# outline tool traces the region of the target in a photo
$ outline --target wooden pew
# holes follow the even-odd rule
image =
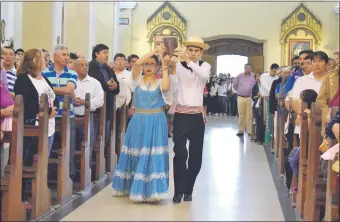
[[[104,91],[104,104],[100,109],[100,114],[94,114],[94,121],[98,121],[98,119],[100,123],[98,133],[96,140],[94,144],[93,151],[95,155],[96,159],[96,163],[94,175],[94,180],[101,180],[105,175],[105,164],[106,164],[104,151],[105,153],[105,135],[106,115],[106,94]]]
[[[304,219],[304,205],[306,197],[306,193],[307,173],[307,165],[308,167],[307,155],[308,145],[307,147],[308,141],[308,115],[303,111],[307,108],[307,104],[303,104],[301,108],[300,118],[301,122],[300,124],[301,128],[300,133],[300,145],[299,164],[299,168],[298,187],[298,191],[296,199],[296,204],[297,208],[300,213],[300,217]]]
[[[34,220],[42,216],[50,211],[51,203],[51,192],[48,186],[47,180],[48,158],[48,134],[49,114],[48,112],[49,108],[47,95],[43,94],[40,98],[39,121],[39,126],[25,125],[24,130],[24,136],[31,137],[38,137],[38,153],[34,155],[33,163],[33,167],[23,167],[23,178],[30,179],[32,180],[31,205],[32,206],[30,219]]]
[[[23,97],[19,95],[15,97],[15,102],[14,106],[13,115],[12,132],[4,132],[4,137],[3,142],[11,143],[10,152],[10,164],[6,166],[5,170],[5,174],[1,181],[2,203],[1,221],[26,221],[26,210],[23,202],[22,201],[22,196],[21,192],[22,188],[23,150],[24,122],[24,104]]]
[[[109,145],[107,154],[105,158],[106,158],[106,171],[107,173],[111,173],[115,171],[117,161],[116,148],[116,123],[117,119],[116,110],[116,97],[114,100],[112,121],[111,121],[110,125],[111,131],[111,137]]]
[[[320,154],[319,147],[321,143],[321,129],[322,119],[321,108],[320,104],[313,103],[310,117],[312,128],[309,135],[309,140],[307,157],[308,161],[307,177],[306,192],[306,197],[304,213],[304,221],[319,221],[321,207],[325,206],[326,186],[326,181],[319,177],[320,158]]]
[[[340,202],[339,197],[340,199],[339,184],[339,175],[335,172],[332,169],[333,161],[327,161],[328,162],[327,179],[327,184],[325,214],[325,221],[339,221],[340,219],[339,213],[340,209]],[[330,148],[336,144],[340,142],[338,141],[329,139],[328,141],[329,147]],[[338,110],[338,108],[332,108],[331,114],[331,118],[335,116],[335,115]]]
[[[118,158],[119,158],[121,147],[123,146],[124,140],[127,124],[127,107],[126,103],[124,103],[121,108],[121,114],[119,118],[120,118],[120,129],[121,131],[119,140],[120,140],[118,144],[120,145],[116,148]]]
[[[281,111],[280,120],[281,123],[279,127],[278,126],[279,130],[278,144],[279,142],[278,149],[278,153],[279,169],[281,177],[283,177],[284,173],[285,154],[288,147],[287,140],[285,134],[285,124],[287,120],[288,114],[288,110],[285,108],[284,101],[280,101],[280,107]]]
[[[91,115],[90,108],[90,95],[88,92],[85,96],[85,106],[84,117],[75,117],[75,121],[77,126],[85,128],[84,129],[84,138],[81,145],[81,150],[79,151],[75,151],[73,155],[80,158],[80,190],[83,191],[90,187],[92,183],[91,178],[90,158],[90,154],[92,158],[92,153],[90,153],[90,116]]]
[[[56,132],[61,131],[61,149],[52,152],[57,153],[57,159],[49,158],[49,163],[57,165],[57,193],[56,204],[63,204],[67,202],[72,199],[73,189],[73,182],[70,178],[69,174],[70,142],[70,95],[64,95],[62,120],[56,120],[56,125],[55,130]]]

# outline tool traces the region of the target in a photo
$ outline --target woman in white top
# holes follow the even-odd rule
[[[49,117],[48,136],[48,148],[49,154],[52,147],[55,130],[55,118],[56,110],[58,110],[59,103],[56,99],[56,95],[51,84],[48,79],[41,76],[41,71],[45,66],[45,62],[43,52],[39,49],[29,49],[24,55],[21,65],[17,71],[17,78],[16,82],[14,86],[14,91],[15,95],[22,95],[24,99],[24,119],[25,125],[38,125],[38,121],[39,105],[40,96],[45,93],[48,98],[49,107],[49,111],[50,119]]]

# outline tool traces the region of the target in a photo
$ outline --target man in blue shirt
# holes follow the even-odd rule
[[[313,53],[313,51],[311,50],[304,50],[299,53],[300,62],[298,70],[291,75],[288,80],[285,87],[285,92],[287,93],[292,89],[296,79],[300,77],[305,75],[304,71],[303,73],[302,65],[304,61],[304,58],[309,54]]]
[[[59,103],[59,108],[55,117],[60,120],[62,117],[63,109],[64,95],[73,95],[74,91],[77,86],[77,82],[78,76],[76,72],[67,68],[67,65],[69,60],[69,56],[68,47],[61,45],[57,45],[54,49],[53,57],[54,63],[44,70],[42,72],[42,76],[46,77],[50,81],[57,96]],[[74,119],[74,113],[73,109],[74,107],[74,103],[73,99],[70,99],[70,154],[69,162],[70,166],[70,177],[72,180],[75,175],[74,159],[73,154],[75,150],[76,146],[76,135],[75,133],[76,129],[76,125]],[[61,144],[61,132],[56,132],[54,137],[56,142],[54,146],[60,148]],[[58,143],[60,141],[60,146]]]

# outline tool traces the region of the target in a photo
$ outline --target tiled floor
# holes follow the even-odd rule
[[[169,191],[169,197],[165,202],[160,205],[142,204],[134,204],[127,198],[112,197],[111,193],[111,185],[109,185],[100,192],[65,217],[64,216],[63,221],[111,221],[118,220],[122,221],[139,220],[149,221],[153,220],[182,221],[198,220],[203,221],[207,220],[212,221],[220,220],[241,221],[247,220],[270,221],[282,221],[286,218],[283,214],[279,198],[269,166],[265,151],[263,147],[251,142],[246,135],[243,140],[236,136],[237,130],[237,118],[233,117],[210,117],[206,129],[203,163],[202,168],[197,180],[193,196],[193,202],[176,205],[172,204],[173,186],[172,182]],[[172,151],[172,140],[169,147]]]

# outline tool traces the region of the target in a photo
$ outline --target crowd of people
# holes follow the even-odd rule
[[[268,114],[269,118],[274,118],[275,113],[279,115],[277,107],[278,99],[284,99],[289,113],[285,129],[290,152],[292,148],[292,137],[300,138],[299,117],[295,122],[295,127],[290,124],[289,119],[300,112],[302,103],[307,103],[309,109],[312,102],[319,102],[323,108],[323,138],[334,137],[339,130],[338,118],[334,120],[329,119],[329,107],[339,106],[339,52],[335,52],[332,59],[323,51],[304,50],[291,61],[291,66],[280,66],[275,63],[270,66],[269,72],[253,74],[251,64],[245,64],[243,72],[234,78],[227,74],[210,74],[211,65],[200,60],[202,52],[210,47],[200,38],[193,37],[184,43],[185,49],[175,49],[172,55],[163,56],[166,49],[163,44],[158,45],[154,50],[140,57],[134,54],[127,57],[122,53],[114,54],[113,61],[109,61],[109,48],[103,44],[96,45],[92,52],[92,58],[88,59],[80,52],[70,53],[68,47],[61,45],[55,46],[51,56],[47,50],[35,48],[27,50],[4,47],[1,51],[1,131],[10,131],[15,95],[22,95],[24,99],[24,120],[26,125],[37,125],[40,95],[47,94],[49,106],[48,152],[60,146],[60,132],[55,132],[55,121],[62,118],[64,95],[70,95],[70,124],[71,128],[70,153],[80,149],[81,142],[84,137],[84,129],[76,126],[74,117],[84,116],[85,93],[90,93],[92,113],[98,113],[104,102],[104,91],[106,95],[106,147],[110,139],[110,122],[112,121],[113,103],[116,102],[116,113],[120,113],[124,104],[128,106],[128,124],[117,167],[113,180],[112,186],[115,196],[128,196],[133,200],[139,202],[152,202],[164,199],[169,188],[169,167],[168,138],[173,136],[174,146],[174,172],[175,194],[172,202],[191,201],[195,181],[201,167],[206,115],[237,116],[239,128],[237,136],[243,136],[245,132],[250,136],[254,133],[255,142],[262,144],[264,140],[265,129],[263,115]],[[1,175],[8,161],[10,145],[1,143]],[[98,132],[99,121],[91,116],[91,150]],[[35,149],[24,149],[23,161],[24,165],[31,165]],[[70,158],[70,178],[75,176],[74,160]],[[116,137],[120,137],[120,121],[115,122],[117,130]],[[34,147],[33,141],[25,138],[25,146]],[[328,121],[334,125],[331,130],[327,126]],[[186,147],[187,139],[191,144]],[[253,122],[257,126],[252,130]],[[89,160],[91,165],[96,160]]]
[[[104,44],[98,44],[93,48],[92,58],[88,59],[80,52],[70,52],[68,47],[63,45],[55,46],[51,55],[47,50],[35,48],[26,50],[7,47],[1,48],[1,131],[11,131],[15,95],[22,95],[24,100],[24,125],[38,125],[39,102],[41,94],[47,94],[49,109],[48,144],[49,156],[51,151],[60,147],[62,133],[55,130],[56,120],[62,119],[64,96],[70,94],[70,179],[75,178],[75,170],[73,153],[81,148],[81,143],[84,137],[84,129],[75,124],[75,117],[84,117],[85,94],[90,93],[90,144],[91,154],[99,128],[99,119],[94,118],[94,113],[99,113],[99,109],[106,102],[105,145],[106,151],[111,138],[110,125],[114,111],[119,115],[124,104],[128,107],[127,120],[127,128],[122,146],[116,148],[120,149],[117,167],[113,177],[112,189],[115,196],[129,196],[131,200],[138,202],[156,202],[164,199],[167,194],[169,185],[169,170],[168,137],[173,137],[174,145],[174,171],[175,193],[172,202],[191,201],[195,181],[201,167],[205,125],[205,112],[203,104],[204,86],[210,76],[210,64],[200,60],[202,52],[210,47],[200,37],[192,37],[184,42],[185,48],[176,49],[172,55],[164,56],[165,46],[161,43],[152,51],[140,57],[134,54],[127,57],[122,53],[114,54],[113,61],[109,61],[109,47]],[[24,137],[23,166],[33,165],[33,156],[37,152],[34,138]],[[4,169],[8,162],[10,144],[1,143],[1,175],[4,176]],[[117,117],[116,126],[116,138],[120,137],[121,123]],[[23,190],[29,180],[23,179]],[[90,168],[94,163],[94,159],[90,156]],[[27,196],[23,195],[23,200],[27,201]],[[190,143],[187,150],[187,139]],[[188,149],[191,155],[188,159]],[[104,91],[106,95],[104,102]],[[116,110],[113,109],[115,103]]]
[[[229,74],[221,73],[219,75],[215,74],[211,75],[209,81],[206,85],[204,93],[204,104],[208,115],[223,116],[237,116],[238,113],[237,108],[237,95],[235,91],[232,86],[235,78]]]

